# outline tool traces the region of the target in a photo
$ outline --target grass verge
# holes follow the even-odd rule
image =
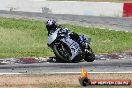
[[[29,20],[18,19],[0,18],[0,58],[7,57],[26,57],[33,56],[37,57],[52,56],[54,55],[51,49],[47,47],[47,32],[45,27],[43,23],[43,21]],[[72,31],[79,33],[80,35],[82,34],[88,37],[91,37],[92,39],[92,43],[91,47],[92,47],[95,53],[108,53],[117,52],[121,52],[129,50],[132,50],[132,33],[126,33],[126,32],[110,30],[106,29],[90,28],[73,25],[64,24],[66,25],[63,25]]]

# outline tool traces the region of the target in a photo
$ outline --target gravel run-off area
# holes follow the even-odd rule
[[[0,75],[0,88],[44,88],[50,86],[51,86],[51,84],[58,86],[56,88],[59,86],[63,86],[61,85],[68,86],[64,88],[67,88],[69,86],[73,86],[69,88],[74,88],[75,85],[75,87],[78,86],[82,86],[79,83],[78,79],[81,75],[82,74],[72,75],[52,75],[46,74],[48,75],[44,74],[46,75]],[[111,74],[107,74],[103,73],[105,74],[97,73],[99,74],[95,73],[97,74],[93,73],[90,73],[89,76],[90,79],[128,79],[132,80],[132,74],[125,73],[115,74],[109,73]],[[127,86],[127,88],[132,88],[132,86]],[[121,88],[125,88],[125,86],[121,87],[120,85]],[[51,88],[53,87],[48,87]]]

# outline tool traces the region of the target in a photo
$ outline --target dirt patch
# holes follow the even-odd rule
[[[49,86],[51,87],[48,88],[52,88],[51,85],[52,85],[53,83],[56,88],[60,88],[61,87],[56,87],[57,85],[64,84],[66,87],[67,88],[69,84],[70,86],[72,85],[73,87],[72,88],[76,87],[73,85],[80,86],[78,79],[79,76],[82,76],[80,75],[0,75],[0,88],[46,88],[44,87]],[[120,74],[114,74],[110,73],[112,74],[89,74],[89,78],[92,79],[128,79],[132,80],[132,74],[122,74],[124,73]],[[129,88],[131,88],[132,86],[129,86]]]

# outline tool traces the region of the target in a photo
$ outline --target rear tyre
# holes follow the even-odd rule
[[[84,59],[85,61],[89,62],[93,62],[95,59],[95,55],[90,53],[87,53],[87,54]]]
[[[84,60],[88,62],[93,62],[95,59],[95,55],[92,51],[92,49],[90,49],[89,52],[86,52]]]

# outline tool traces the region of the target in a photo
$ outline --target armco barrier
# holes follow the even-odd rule
[[[0,6],[0,10],[15,11],[33,12],[45,13],[62,14],[66,14],[81,15],[98,16],[104,16],[119,17],[123,17],[132,16],[132,5],[131,5],[132,3],[120,3],[104,2],[88,2],[72,1],[52,1],[36,0],[1,0]]]

